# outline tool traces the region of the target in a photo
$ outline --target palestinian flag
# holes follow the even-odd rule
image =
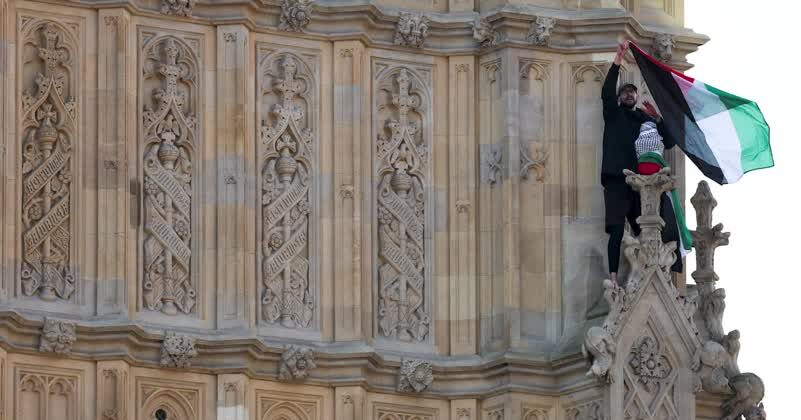
[[[631,50],[645,81],[662,116],[667,133],[703,173],[707,177],[721,184],[735,183],[743,174],[753,170],[772,167],[774,163],[769,141],[769,127],[756,103],[720,90],[690,77],[665,65],[631,42]]]

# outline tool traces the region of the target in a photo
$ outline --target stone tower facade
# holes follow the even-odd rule
[[[631,260],[630,278],[642,278],[638,290],[604,289],[606,240],[599,175],[602,125],[600,87],[619,38],[626,36],[681,70],[689,67],[686,57],[708,39],[683,27],[683,0],[36,0],[0,0],[0,196],[0,420],[605,420],[719,418],[724,395],[750,379],[735,375],[722,327],[674,299],[686,297],[683,281],[658,275],[659,254],[640,251],[648,238],[630,239],[626,252],[651,256]],[[715,290],[710,246],[699,294],[715,317],[724,299]],[[673,369],[632,368],[626,356],[660,354]],[[633,295],[618,332],[606,328],[623,303],[609,296]],[[621,78],[647,89],[631,63],[625,64]],[[676,400],[664,400],[660,383],[668,377]],[[638,413],[617,403],[636,393]],[[643,304],[661,308],[643,319]],[[684,161],[673,158],[673,170],[681,175]],[[690,365],[699,354],[704,356],[697,372]]]

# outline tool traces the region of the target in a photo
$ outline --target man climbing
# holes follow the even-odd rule
[[[605,125],[603,137],[603,158],[601,174],[601,183],[604,188],[605,214],[606,231],[610,236],[608,244],[608,256],[610,280],[617,285],[617,274],[619,265],[621,244],[624,232],[625,221],[628,220],[634,235],[639,235],[640,231],[636,219],[641,213],[639,194],[632,190],[625,180],[624,168],[635,172],[638,162],[634,144],[639,135],[642,124],[647,121],[655,122],[666,149],[672,148],[676,144],[662,127],[662,120],[651,103],[644,102],[642,109],[635,108],[639,98],[637,86],[627,83],[616,90],[621,62],[629,47],[629,41],[622,41],[618,46],[617,53],[602,88],[603,114]],[[667,196],[663,194],[660,212],[666,223],[666,228],[663,232],[663,241],[678,241],[678,230],[670,227],[676,225],[674,215],[667,202]],[[682,260],[679,254],[675,263],[671,268],[674,272],[682,272]]]

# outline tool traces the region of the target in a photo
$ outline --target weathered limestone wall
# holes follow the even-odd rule
[[[164,412],[168,419],[437,419],[592,419],[600,401],[578,349],[585,329],[606,311],[600,280],[606,272],[602,192],[598,180],[602,128],[600,88],[619,36],[626,35],[680,68],[706,38],[682,27],[683,1],[433,1],[318,2],[309,8],[297,1],[122,0],[113,2],[0,0],[1,235],[0,263],[0,419],[155,419]],[[622,78],[645,87],[629,63]]]

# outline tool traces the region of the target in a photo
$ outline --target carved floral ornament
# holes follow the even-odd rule
[[[385,337],[408,341],[423,341],[427,339],[430,325],[430,315],[426,293],[428,273],[425,238],[427,203],[425,190],[429,164],[428,139],[423,126],[424,102],[428,98],[418,78],[412,76],[408,68],[400,68],[387,73],[379,87],[381,102],[378,107],[384,129],[379,132],[375,157],[378,182],[376,198],[378,222],[378,280],[379,284],[378,317],[379,333]]]
[[[409,359],[403,359],[400,368],[397,389],[398,392],[409,392],[418,393],[426,391],[430,387],[434,380],[433,373],[432,364],[428,361]]]
[[[190,17],[197,0],[161,0],[161,13],[167,15],[181,16]]]
[[[549,43],[551,35],[556,23],[553,17],[537,16],[535,20],[530,24],[527,36],[526,38],[528,42],[534,45],[545,46]]]
[[[299,380],[304,379],[309,376],[310,371],[316,367],[313,350],[309,348],[293,346],[289,346],[282,354],[279,366],[279,379],[284,380]]]
[[[314,1],[310,0],[282,0],[281,7],[281,13],[279,23],[279,29],[283,31],[300,32],[310,23],[310,17],[312,12]]]
[[[262,263],[262,284],[261,309],[262,319],[269,323],[279,323],[285,328],[309,327],[313,318],[314,304],[309,275],[309,258],[311,198],[310,193],[312,186],[314,170],[314,138],[309,122],[312,118],[307,113],[311,111],[308,106],[314,102],[312,73],[300,58],[287,54],[281,54],[265,61],[262,93],[273,105],[263,121],[260,134],[262,150],[261,161],[262,198],[261,203],[262,230],[261,235]]]
[[[21,293],[26,296],[37,295],[45,301],[70,300],[76,289],[71,249],[74,232],[72,225],[73,189],[73,143],[78,140],[78,102],[73,98],[77,89],[76,64],[77,45],[70,32],[55,22],[34,20],[24,26],[22,40],[23,48],[31,48],[37,52],[36,57],[22,66],[21,74],[36,74],[24,80],[33,80],[27,86],[23,84],[22,105],[22,177],[22,236]]]
[[[166,367],[185,368],[190,366],[192,359],[198,355],[195,345],[195,338],[185,335],[180,335],[174,332],[167,332],[162,343],[160,364]]]
[[[146,82],[144,96],[149,99],[143,110],[144,176],[144,228],[143,255],[144,277],[142,293],[145,308],[169,315],[193,313],[197,300],[197,289],[191,273],[192,245],[193,156],[197,135],[197,121],[195,117],[197,90],[195,78],[198,67],[197,60],[189,47],[176,37],[167,36],[150,41],[145,47],[145,60],[142,77]]]
[[[60,354],[68,354],[71,352],[73,343],[77,340],[76,336],[75,323],[66,321],[49,318],[45,318],[39,347],[39,351],[44,352],[52,352]]]
[[[429,25],[430,21],[426,15],[418,13],[401,12],[399,20],[397,24],[394,40],[394,44],[400,46],[417,48],[421,48],[428,34]]]

